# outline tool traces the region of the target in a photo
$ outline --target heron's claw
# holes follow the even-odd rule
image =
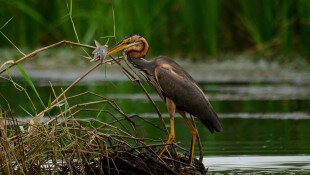
[[[95,39],[95,43],[96,47],[94,51],[91,53],[95,56],[92,57],[94,58],[89,61],[94,62],[100,60],[102,64],[104,62],[107,54],[108,49],[108,45],[102,45],[98,42]]]

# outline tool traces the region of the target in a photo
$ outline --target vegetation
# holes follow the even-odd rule
[[[193,174],[200,173],[205,174],[207,170],[202,163],[202,149],[200,149],[200,160],[195,159],[193,165],[189,165],[189,156],[176,152],[184,149],[176,144],[172,144],[168,151],[161,158],[157,154],[165,144],[162,140],[157,140],[145,137],[144,127],[151,127],[167,136],[167,129],[160,113],[142,83],[145,79],[141,73],[135,70],[126,63],[118,61],[121,58],[111,58],[95,65],[75,81],[64,89],[56,90],[50,82],[52,94],[48,100],[41,98],[34,83],[19,63],[29,60],[34,56],[39,53],[64,44],[94,49],[93,46],[67,41],[63,41],[56,44],[50,45],[36,50],[14,62],[7,62],[0,72],[0,80],[10,82],[12,91],[25,94],[21,97],[26,98],[27,103],[18,106],[24,111],[24,115],[29,115],[30,119],[26,120],[18,119],[14,111],[18,102],[14,101],[10,103],[6,98],[5,92],[0,92],[0,174],[125,174]],[[162,126],[154,124],[136,115],[127,115],[113,100],[106,97],[102,94],[97,94],[90,91],[74,94],[67,93],[86,76],[101,65],[112,62],[117,64],[131,80],[139,85],[161,120]],[[9,75],[10,69],[15,66],[19,70],[29,89],[19,84]],[[2,72],[8,72],[8,77],[1,76]],[[136,119],[140,121],[141,125],[136,123]],[[32,92],[36,95],[28,95]]]
[[[308,48],[310,44],[310,1],[306,0],[238,0],[234,1],[224,0],[198,0],[194,2],[182,0],[172,1],[149,1],[139,0],[134,2],[117,0],[113,1],[101,1],[97,0],[91,1],[82,0],[73,2],[74,10],[72,11],[77,32],[82,43],[90,43],[102,36],[101,40],[106,41],[105,36],[116,36],[118,40],[131,33],[139,33],[147,37],[151,44],[153,54],[177,55],[197,59],[209,55],[217,57],[221,52],[236,52],[253,51],[269,58],[280,55],[291,55],[297,53],[309,62],[310,52]],[[40,45],[46,45],[63,39],[74,40],[76,35],[72,31],[72,27],[68,13],[67,2],[62,0],[48,1],[29,1],[17,0],[11,1],[1,0],[0,10],[1,14],[1,26],[11,18],[13,18],[1,31],[5,34],[20,47],[36,47]],[[0,47],[7,47],[8,41],[4,39],[0,39]]]

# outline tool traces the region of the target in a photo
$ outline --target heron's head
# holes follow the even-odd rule
[[[146,55],[148,51],[149,47],[148,43],[144,37],[134,34],[136,35],[131,35],[119,42],[111,48],[109,49],[108,54],[111,55],[119,51],[124,51],[126,55],[130,57],[131,58],[144,58]]]

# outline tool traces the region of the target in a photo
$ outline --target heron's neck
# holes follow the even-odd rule
[[[154,74],[155,66],[156,66],[153,62],[155,61],[149,61],[143,58],[131,58],[129,57],[128,59],[133,65],[135,67],[150,75],[153,75]]]

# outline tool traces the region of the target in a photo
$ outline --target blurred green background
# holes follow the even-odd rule
[[[214,59],[223,53],[239,53],[248,52],[261,55],[267,59],[273,59],[280,56],[284,59],[301,57],[305,60],[310,61],[310,0],[197,0],[193,1],[183,0],[173,0],[153,1],[137,0],[133,1],[119,0],[73,0],[73,20],[82,43],[93,44],[94,38],[104,43],[107,39],[102,37],[114,35],[114,23],[116,28],[115,33],[117,41],[129,34],[138,33],[146,37],[150,42],[152,55],[166,55],[197,59],[205,59],[207,55]],[[41,46],[50,44],[63,39],[76,40],[68,13],[68,5],[71,1],[59,0],[48,1],[30,0],[0,0],[0,26],[4,25],[9,19],[13,18],[1,31],[19,47],[35,48]],[[10,43],[1,35],[0,47],[11,47]],[[115,16],[113,20],[113,8]]]

